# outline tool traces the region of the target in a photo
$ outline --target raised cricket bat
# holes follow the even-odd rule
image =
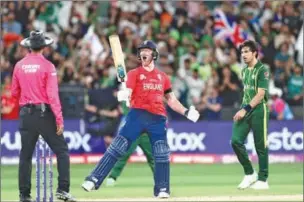
[[[112,51],[112,55],[117,72],[117,78],[120,83],[121,81],[122,88],[125,89],[126,89],[127,74],[125,66],[124,57],[124,53],[123,53],[119,37],[118,35],[110,35],[109,38],[110,46]],[[129,108],[130,105],[130,102],[128,101],[127,100],[126,104]]]

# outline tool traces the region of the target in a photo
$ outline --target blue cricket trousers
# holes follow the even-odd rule
[[[139,109],[131,109],[124,120],[120,127],[118,134],[115,138],[112,143],[108,148],[103,157],[95,168],[92,172],[86,179],[95,182],[95,188],[98,189],[111,170],[114,166],[117,161],[125,154],[130,146],[138,137],[143,131],[149,134],[153,155],[155,162],[154,183],[155,181],[154,190],[154,195],[157,196],[159,192],[165,192],[170,193],[170,181],[169,176],[170,170],[169,166],[170,158],[170,150],[167,142],[167,138],[166,134],[167,130],[167,118],[163,116],[159,115],[153,114],[145,110]]]

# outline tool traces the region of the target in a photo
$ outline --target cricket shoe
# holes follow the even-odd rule
[[[20,202],[35,202],[30,195],[24,195],[20,194],[20,196],[19,194]]]
[[[157,198],[162,199],[166,199],[170,197],[170,194],[166,192],[159,192],[159,195],[158,193]]]
[[[56,196],[58,200],[62,200],[66,202],[76,202],[76,199],[69,193],[62,190],[57,190],[56,195]]]
[[[248,188],[254,183],[257,181],[257,177],[258,177],[255,171],[253,174],[249,175],[245,175],[242,181],[238,186],[239,187],[237,188],[242,190]]]
[[[113,178],[108,178],[106,182],[106,186],[109,187],[114,187],[116,183],[116,180]]]
[[[95,186],[94,182],[87,180],[82,184],[82,188],[86,191],[89,192],[93,190],[95,190]]]
[[[269,186],[267,180],[266,182],[258,180],[259,181],[257,181],[253,184],[252,184],[250,188],[257,190],[265,190],[269,189]]]

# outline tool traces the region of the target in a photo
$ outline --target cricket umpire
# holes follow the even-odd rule
[[[22,40],[20,45],[29,49],[30,53],[28,54],[15,65],[12,84],[12,94],[15,99],[19,100],[20,108],[20,121],[19,128],[21,136],[21,142],[22,146],[19,159],[19,183],[20,201],[25,202],[32,202],[31,193],[31,183],[32,161],[32,157],[39,135],[41,135],[56,155],[57,159],[58,179],[58,187],[56,193],[56,197],[61,200],[68,201],[76,201],[69,193],[70,183],[70,166],[68,148],[63,135],[64,128],[61,105],[59,98],[58,89],[57,76],[55,66],[43,56],[43,49],[53,43],[53,39],[46,37],[42,31],[31,31],[29,37]]]

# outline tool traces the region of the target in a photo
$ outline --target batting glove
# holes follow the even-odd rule
[[[198,118],[199,120],[200,115],[198,111],[196,110],[194,106],[190,106],[190,107],[187,111],[186,109],[185,115],[187,118],[193,122],[197,122]]]
[[[126,88],[127,89],[119,90],[117,93],[117,98],[119,102],[124,101],[129,102],[131,94],[130,89]]]

